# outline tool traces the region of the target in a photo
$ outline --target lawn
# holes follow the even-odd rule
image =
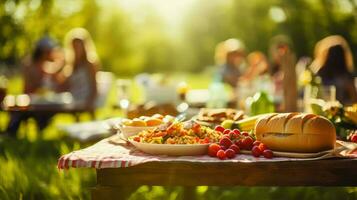
[[[91,144],[83,144],[73,140],[68,139],[64,133],[58,131],[57,126],[63,124],[74,123],[74,118],[69,115],[62,114],[56,115],[50,126],[44,130],[42,134],[37,133],[36,128],[32,120],[27,128],[21,127],[17,140],[0,137],[0,199],[90,199],[90,188],[95,186],[95,170],[89,169],[73,169],[65,171],[59,171],[56,166],[58,158],[62,155],[78,149],[83,148]],[[198,199],[292,199],[357,199],[357,188],[349,187],[235,187],[211,187],[201,186],[197,188]],[[142,186],[136,192],[131,195],[130,199],[182,199],[182,187],[156,187]],[[176,75],[181,80],[186,80],[192,88],[207,88],[210,82],[210,76],[206,74],[196,74],[194,75]],[[116,117],[121,115],[121,111],[112,111],[111,107],[115,102],[115,89],[109,95],[107,106],[97,111],[97,115],[99,119],[103,119],[111,117]],[[18,78],[11,78],[9,85],[9,93],[15,94],[21,92],[21,80]],[[3,130],[8,120],[7,114],[1,111],[0,116],[0,128]],[[141,98],[138,92],[134,92],[133,100],[138,102]],[[83,113],[82,120],[89,120],[88,116]],[[134,86],[133,91],[139,91],[138,87]]]

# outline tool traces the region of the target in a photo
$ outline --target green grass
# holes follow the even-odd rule
[[[69,124],[74,122],[74,118],[69,115],[62,114],[56,115],[50,126],[44,130],[42,134],[37,133],[36,128],[33,121],[30,122],[28,127],[21,127],[17,139],[0,138],[0,200],[15,199],[90,199],[90,188],[95,186],[95,169],[73,169],[65,171],[59,171],[57,168],[57,161],[60,156],[69,152],[83,148],[91,144],[83,144],[66,138],[64,133],[58,131],[57,126],[63,124]],[[210,200],[223,199],[315,199],[357,199],[357,188],[341,187],[254,187],[211,187],[201,186],[196,188],[198,199],[206,199]],[[183,199],[181,187],[156,187],[142,186],[131,195],[129,199]],[[207,88],[210,82],[209,75],[205,74],[176,75],[181,80],[186,80],[192,88]],[[112,110],[110,106],[115,103],[115,91],[113,90],[110,94],[107,106],[97,111],[97,115],[99,119],[121,116],[121,112]],[[9,93],[16,94],[21,92],[21,79],[15,78],[10,80],[9,89]],[[0,126],[3,130],[8,121],[8,117],[6,113],[0,111]],[[137,102],[141,101],[143,96],[139,95],[139,89],[135,84],[133,87],[134,94],[133,99]],[[82,120],[90,119],[84,114]]]

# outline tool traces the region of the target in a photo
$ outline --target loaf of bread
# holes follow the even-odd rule
[[[309,153],[318,152],[326,150],[333,149],[336,139],[336,133],[334,125],[324,117],[313,114],[293,113],[282,113],[280,114],[275,114],[267,115],[259,119],[255,126],[255,135],[257,139],[265,144],[269,149],[277,151],[290,152]]]

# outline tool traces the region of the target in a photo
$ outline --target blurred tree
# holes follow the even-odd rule
[[[84,26],[88,28],[95,28],[90,25],[98,25],[94,23],[97,12],[95,0],[81,1],[71,1],[65,0],[61,1],[47,0],[15,0],[17,1],[7,0],[4,4],[0,4],[0,57],[1,61],[11,65],[18,64],[23,56],[31,52],[33,44],[40,38],[46,35],[48,35],[58,40],[59,45],[67,31],[76,26]]]
[[[357,52],[357,0],[253,0],[249,1],[239,0],[227,0],[217,1],[197,0],[191,4],[189,10],[183,17],[183,22],[174,30],[178,31],[173,36],[169,26],[164,23],[164,19],[153,6],[147,6],[148,2],[130,13],[125,6],[116,1],[84,0],[5,0],[0,6],[0,63],[12,66],[18,64],[22,57],[30,52],[35,41],[44,35],[50,35],[61,43],[66,32],[74,27],[81,26],[87,28],[94,38],[102,64],[104,70],[109,70],[121,75],[131,75],[143,71],[154,72],[178,70],[183,71],[198,71],[214,63],[213,57],[215,45],[219,42],[231,37],[240,38],[246,44],[248,51],[257,50],[267,51],[270,38],[278,34],[286,34],[292,38],[298,56],[308,55],[312,56],[314,46],[316,42],[326,36],[333,34],[342,34],[351,45],[353,52]],[[133,0],[132,5],[142,2],[137,0]]]

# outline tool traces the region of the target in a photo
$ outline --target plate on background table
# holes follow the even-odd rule
[[[179,156],[187,156],[202,155],[207,154],[207,152],[209,144],[157,144],[147,143],[137,142],[130,138],[129,137],[129,142],[132,144],[138,149],[146,153],[154,155],[158,155]]]

